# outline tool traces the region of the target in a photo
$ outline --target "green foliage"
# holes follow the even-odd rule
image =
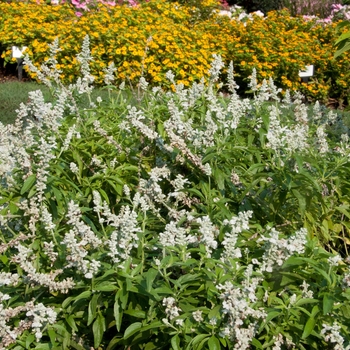
[[[168,79],[175,85],[175,92],[165,92],[160,88],[149,91],[143,79],[133,94],[124,88],[107,87],[109,98],[105,101],[92,98],[87,63],[89,55],[86,46],[82,54],[85,76],[73,86],[67,87],[60,83],[55,72],[48,69],[54,101],[46,104],[39,92],[31,95],[33,101],[22,107],[15,125],[1,126],[0,186],[0,222],[1,226],[0,265],[1,340],[7,349],[189,349],[268,349],[279,344],[300,349],[327,349],[333,346],[349,346],[350,276],[347,247],[349,242],[349,163],[350,147],[347,130],[332,112],[326,111],[317,103],[309,112],[298,94],[282,101],[272,80],[258,84],[254,70],[250,84],[253,100],[241,100],[237,94],[232,65],[227,70],[229,95],[220,94],[215,87],[223,64],[219,56],[214,56],[208,87],[201,83],[186,89],[168,74]],[[86,93],[90,102],[89,108],[78,108],[77,99]]]

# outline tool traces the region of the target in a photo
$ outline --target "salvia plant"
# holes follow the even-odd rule
[[[150,91],[144,78],[132,91],[123,84],[117,88],[113,84],[115,66],[111,64],[105,72],[105,82],[110,94],[110,100],[91,99],[91,109],[78,109],[76,100],[85,93],[90,97],[94,82],[88,66],[92,59],[87,36],[78,58],[82,74],[73,85],[66,86],[61,83],[55,56],[60,49],[57,40],[51,46],[51,58],[38,70],[27,58],[25,62],[51,90],[56,99],[54,103],[46,103],[40,91],[30,93],[28,103],[20,106],[16,123],[0,127],[0,222],[1,232],[0,255],[0,349],[272,349],[349,349],[350,320],[349,217],[349,161],[350,149],[348,131],[335,112],[326,110],[317,103],[310,108],[304,104],[300,94],[281,96],[272,80],[257,82],[254,70],[249,84],[254,96],[251,100],[239,98],[232,63],[225,71],[220,56],[213,55],[209,84],[195,83],[189,88],[177,83],[171,70],[166,75],[175,92],[155,88]],[[227,73],[227,86],[219,85],[222,72]]]

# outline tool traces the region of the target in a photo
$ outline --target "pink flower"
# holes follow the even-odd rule
[[[78,17],[80,17],[84,14],[82,13],[77,11],[76,13],[75,11],[75,15]]]
[[[332,10],[335,12],[337,12],[344,8],[345,7],[340,4],[332,4]]]

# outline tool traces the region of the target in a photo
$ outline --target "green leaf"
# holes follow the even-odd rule
[[[124,311],[124,315],[125,314],[138,318],[142,318],[142,319],[146,318],[146,312],[141,310],[137,310],[132,309]]]
[[[94,289],[98,291],[103,291],[108,292],[117,290],[119,288],[116,285],[112,284],[111,283],[106,281],[96,285]]]
[[[98,190],[101,195],[105,200],[109,205],[110,203],[109,198],[106,192],[101,188],[98,189]]]
[[[49,326],[47,333],[48,331],[48,333],[50,340],[50,341],[53,347],[54,346],[55,348],[56,344],[56,333],[54,329],[50,327]]]
[[[171,338],[171,345],[173,349],[174,350],[181,350],[180,345],[180,339],[177,333],[175,336]]]
[[[116,300],[114,304],[114,316],[116,324],[116,329],[117,327],[118,332],[120,332],[122,322],[123,312],[119,304],[119,300]]]
[[[145,275],[146,279],[146,291],[150,293],[152,289],[153,282],[158,274],[158,270],[156,270],[152,268],[150,268],[146,273]]]
[[[115,349],[118,344],[122,339],[120,336],[115,336],[109,343],[106,349],[107,350],[111,350]]]
[[[25,345],[26,349],[30,349],[30,345],[34,342],[35,338],[34,334],[29,334],[26,338],[26,340]]]
[[[333,296],[329,293],[325,293],[323,297],[323,315],[325,315],[329,313],[333,308],[334,302],[335,300]]]
[[[263,349],[263,346],[260,341],[255,338],[253,338],[251,342],[253,346],[257,349]]]
[[[320,301],[315,299],[309,298],[301,298],[303,299],[299,299],[295,304],[295,306],[300,306],[306,304],[318,303]]]
[[[142,326],[142,323],[140,322],[136,322],[132,324],[125,330],[124,334],[124,338],[125,340],[127,339],[134,334],[140,330]]]
[[[74,298],[73,297],[69,297],[65,299],[62,304],[62,308],[65,309],[66,309],[71,302]]]
[[[96,316],[97,310],[97,302],[100,295],[101,294],[94,294],[90,302],[89,301],[88,312],[88,321],[87,325],[89,326],[94,320]]]
[[[91,295],[91,291],[85,291],[81,293],[76,297],[74,298],[74,302],[73,304],[82,299],[86,299],[90,297]]]
[[[292,193],[297,199],[299,203],[299,207],[301,216],[303,217],[305,213],[306,207],[306,201],[305,196],[298,191],[299,190],[293,189],[291,191]]]
[[[105,320],[105,319],[101,313],[99,312],[95,321],[93,324],[93,326],[94,344],[95,349],[97,349],[102,341],[103,335],[106,329]]]
[[[34,184],[36,180],[36,176],[37,175],[33,174],[26,179],[21,189],[20,194],[22,195],[31,189],[31,188]]]
[[[208,341],[209,350],[220,350],[221,348],[219,340],[214,335],[210,337]]]
[[[73,316],[74,315],[68,315],[70,316],[66,317],[66,320],[69,325],[72,329],[73,331],[78,332],[78,329],[76,325],[75,320]]]
[[[307,322],[304,329],[302,336],[302,339],[304,339],[308,337],[312,332],[315,326],[316,322],[315,318],[314,317],[310,317]]]

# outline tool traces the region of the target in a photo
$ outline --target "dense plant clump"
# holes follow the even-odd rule
[[[95,79],[95,84],[103,84],[103,72],[112,61],[116,68],[116,80],[119,85],[123,81],[135,84],[143,75],[152,86],[161,85],[171,87],[166,77],[166,71],[172,70],[177,81],[187,86],[199,81],[204,76],[206,80],[212,53],[220,54],[226,65],[232,60],[234,64],[240,88],[240,94],[247,92],[251,69],[256,68],[258,79],[272,77],[277,85],[283,89],[298,90],[310,98],[326,101],[332,98],[337,100],[340,105],[347,103],[348,89],[350,81],[349,59],[345,55],[335,61],[332,54],[333,44],[338,36],[335,23],[320,23],[317,18],[305,20],[301,17],[291,17],[288,11],[270,12],[265,18],[253,13],[248,17],[230,17],[220,15],[218,2],[213,0],[203,1],[201,8],[166,2],[161,0],[151,0],[132,7],[127,5],[110,7],[101,5],[94,11],[86,12],[82,17],[77,17],[73,8],[68,4],[53,6],[20,3],[0,4],[1,17],[0,22],[0,45],[2,49],[2,58],[7,62],[13,62],[11,49],[12,45],[29,47],[27,51],[37,68],[49,58],[48,43],[59,37],[61,49],[57,57],[57,68],[61,70],[61,77],[66,83],[73,82],[79,70],[79,62],[74,58],[79,50],[79,44],[86,34],[90,35],[92,51],[91,72]],[[301,81],[298,71],[313,63],[315,67],[314,77],[307,83]],[[225,72],[221,78],[225,82]],[[36,78],[35,74],[31,73],[32,78]]]
[[[175,81],[175,76],[170,70],[165,75],[174,88],[172,93],[159,87],[149,88],[145,78],[141,77],[134,93],[128,96],[124,83],[117,89],[113,88],[113,65],[106,70],[104,80],[110,93],[108,102],[98,97],[87,110],[77,108],[76,98],[84,94],[91,96],[93,84],[89,63],[93,62],[87,36],[82,51],[76,58],[83,74],[73,85],[62,85],[55,56],[60,54],[57,41],[49,47],[51,55],[40,71],[26,57],[25,64],[51,89],[56,98],[54,103],[46,103],[40,91],[30,93],[28,103],[20,105],[17,121],[12,125],[0,126],[0,222],[1,226],[0,263],[0,348],[13,349],[210,349],[349,349],[350,275],[348,248],[350,208],[349,165],[350,147],[348,131],[335,112],[324,110],[317,102],[311,111],[303,104],[301,95],[287,92],[282,100],[272,79],[258,84],[254,70],[249,86],[254,95],[252,100],[239,98],[232,63],[227,70],[227,96],[218,94],[216,88],[224,63],[220,56],[214,55],[206,86],[203,80],[187,88]]]

